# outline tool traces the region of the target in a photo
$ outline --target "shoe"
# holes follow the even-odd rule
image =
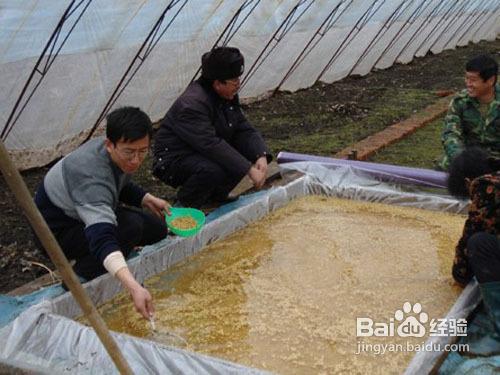
[[[239,196],[226,196],[226,197],[219,199],[212,199],[208,202],[204,203],[199,209],[205,213],[205,215],[209,215],[208,214],[221,206],[237,201],[239,198]]]
[[[486,333],[485,335],[469,337],[468,343],[469,345],[469,351],[462,353],[467,356],[477,356],[486,357],[498,355],[500,354],[500,282],[488,282],[479,285],[481,292],[486,313],[492,325],[491,331]]]
[[[239,196],[229,196],[229,195],[222,198],[215,199],[215,202],[219,204],[225,204],[234,202],[238,200],[239,198]]]

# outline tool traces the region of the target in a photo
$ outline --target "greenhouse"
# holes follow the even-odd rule
[[[460,289],[450,271],[469,205],[447,193],[447,173],[433,169],[429,154],[425,167],[396,165],[374,158],[382,149],[443,118],[455,87],[463,86],[463,78],[449,85],[420,82],[413,88],[403,79],[418,70],[407,70],[381,85],[385,73],[423,63],[422,77],[442,55],[456,51],[485,50],[499,62],[500,1],[496,0],[334,0],[261,1],[257,0],[76,1],[0,1],[0,113],[2,189],[2,271],[14,280],[7,268],[32,272],[34,282],[3,286],[0,296],[0,370],[9,373],[134,373],[139,374],[200,373],[486,373],[500,367],[500,356],[468,357],[461,348],[474,335],[487,335],[489,328],[477,280]],[[262,191],[241,183],[237,200],[206,210],[206,220],[190,236],[173,235],[141,249],[126,261],[131,273],[153,295],[156,311],[154,320],[145,320],[135,311],[119,280],[107,273],[83,284],[51,254],[48,266],[34,256],[33,233],[40,234],[34,222],[39,214],[31,200],[42,175],[57,161],[91,139],[104,135],[107,115],[122,106],[140,107],[152,120],[155,130],[179,95],[201,75],[202,54],[221,46],[238,47],[245,59],[239,94],[245,113],[270,142],[275,162]],[[175,193],[149,172],[138,172],[140,182],[157,195],[173,202]],[[383,117],[384,108],[374,109],[379,98],[389,108],[388,93],[402,108]],[[314,104],[327,109],[314,118],[307,113]],[[330,129],[342,116],[349,117],[349,125]],[[440,323],[453,323],[454,333],[439,331]],[[462,60],[449,67],[463,73]],[[338,87],[337,98],[351,91],[353,95],[332,102]],[[369,137],[384,133],[382,144]],[[402,129],[415,120],[419,126]],[[22,211],[29,220],[14,217]],[[306,92],[313,92],[312,99],[304,100]],[[144,170],[152,164],[146,157]],[[353,84],[344,91],[343,82]],[[329,137],[342,139],[337,145]]]

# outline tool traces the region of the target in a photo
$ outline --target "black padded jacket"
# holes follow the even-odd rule
[[[266,155],[268,162],[273,160],[259,131],[252,126],[245,117],[241,110],[239,100],[237,96],[231,101],[221,98],[202,78],[191,83],[184,92],[173,104],[165,116],[156,135],[153,151],[154,155],[153,168],[153,173],[159,168],[166,170],[170,169],[176,161],[194,153],[198,153],[219,164],[230,174],[237,177],[243,177],[248,171],[253,163],[260,157]]]

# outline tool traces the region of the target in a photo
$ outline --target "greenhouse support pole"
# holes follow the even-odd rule
[[[15,196],[16,200],[23,210],[31,225],[60,274],[63,280],[80,306],[85,315],[90,322],[105,348],[121,374],[134,374],[125,360],[116,343],[110,334],[108,329],[90,298],[86,293],[56,240],[36,206],[26,185],[17,169],[14,165],[10,158],[3,142],[0,139],[0,169],[9,187]]]

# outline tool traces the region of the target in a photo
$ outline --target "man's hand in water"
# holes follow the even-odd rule
[[[137,312],[141,314],[145,319],[149,320],[154,314],[154,308],[151,295],[148,290],[138,283],[130,272],[127,266],[119,270],[116,274],[116,276],[120,281],[125,288],[130,292],[133,302]]]

